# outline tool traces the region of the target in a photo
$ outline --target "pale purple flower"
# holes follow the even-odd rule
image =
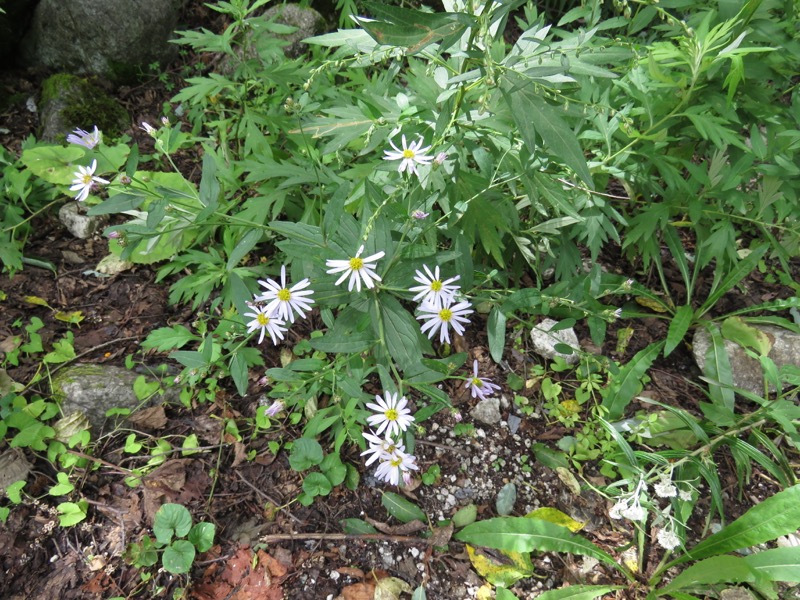
[[[102,134],[95,124],[93,132],[88,132],[79,128],[74,130],[72,133],[67,136],[66,141],[74,144],[79,145],[91,150],[102,141]]]
[[[271,314],[275,314],[284,321],[294,322],[295,311],[300,318],[305,318],[305,311],[310,311],[313,301],[309,297],[315,292],[305,289],[311,284],[307,278],[300,281],[290,288],[286,280],[286,269],[284,264],[281,268],[281,284],[272,279],[257,281],[268,290],[265,293],[256,297],[256,301],[267,302],[266,311]]]
[[[447,153],[443,152],[439,152],[434,159],[434,163],[438,165],[442,165],[447,158]]]
[[[416,210],[412,212],[411,217],[417,220],[421,220],[426,218],[431,214],[420,210]]]
[[[407,170],[409,174],[414,174],[418,175],[417,169],[417,165],[429,165],[433,159],[433,156],[423,154],[432,147],[431,146],[423,147],[423,139],[421,138],[407,146],[406,136],[402,134],[402,149],[397,147],[390,139],[390,144],[393,150],[385,150],[384,160],[402,160],[397,170],[401,173]]]
[[[385,252],[382,251],[362,259],[360,256],[365,247],[361,245],[354,257],[344,260],[326,260],[326,266],[330,267],[326,272],[329,274],[344,272],[335,283],[337,286],[349,277],[348,291],[352,291],[354,286],[359,293],[361,290],[361,283],[362,281],[368,289],[372,289],[375,285],[375,281],[382,281],[375,271],[375,262],[384,256]]]
[[[277,400],[272,403],[265,411],[265,415],[268,417],[274,417],[281,412],[284,408],[284,404],[281,400]]]
[[[387,435],[395,436],[405,431],[414,420],[414,418],[410,413],[406,397],[399,397],[399,394],[386,391],[384,400],[380,395],[375,395],[376,403],[368,403],[366,406],[377,413],[367,418],[368,424],[373,427],[377,426],[376,435],[380,435],[385,429]]]
[[[481,401],[494,394],[494,392],[500,389],[500,386],[493,383],[488,378],[482,378],[478,376],[478,361],[474,359],[473,368],[473,376],[465,382],[465,387],[470,389],[472,398],[480,397]]]

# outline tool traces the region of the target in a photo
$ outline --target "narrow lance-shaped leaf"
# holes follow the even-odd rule
[[[781,491],[753,507],[738,519],[719,532],[702,541],[672,564],[678,564],[691,560],[696,560],[716,555],[723,554],[772,540],[780,536],[795,532],[800,521],[800,483]]]
[[[622,416],[625,409],[638,391],[642,378],[658,355],[664,345],[664,340],[651,344],[636,354],[620,371],[613,379],[608,393],[604,398],[602,404],[608,411],[608,420],[616,420]]]
[[[664,357],[668,356],[682,341],[692,323],[694,316],[694,311],[692,307],[688,305],[683,305],[678,308],[670,324],[664,348]]]

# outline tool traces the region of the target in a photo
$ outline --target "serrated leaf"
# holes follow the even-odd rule
[[[700,585],[705,585],[717,583],[752,582],[756,580],[757,576],[743,558],[726,555],[724,556],[714,556],[697,562],[678,575],[661,591],[666,593],[686,587],[691,588]]]
[[[163,352],[183,347],[187,343],[194,340],[199,340],[200,338],[194,335],[189,329],[180,324],[176,324],[171,327],[164,327],[156,329],[150,332],[147,337],[141,344],[144,349],[154,349]]]
[[[693,321],[694,317],[694,309],[688,305],[683,305],[678,308],[670,323],[664,347],[664,357],[668,356],[682,341]]]
[[[381,501],[382,504],[387,511],[391,515],[403,523],[407,523],[416,520],[426,523],[427,518],[424,512],[412,502],[393,492],[384,492]]]
[[[521,87],[505,82],[503,86],[504,96],[511,109],[513,117],[528,150],[532,154],[536,154],[538,146],[536,140],[537,133],[555,158],[564,162],[568,167],[572,168],[588,187],[594,189],[592,177],[582,149],[575,134],[562,118],[558,110],[535,93],[532,86],[525,84]]]

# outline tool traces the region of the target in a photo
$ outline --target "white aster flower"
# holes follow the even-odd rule
[[[94,159],[89,167],[78,166],[78,171],[74,172],[74,179],[69,191],[78,192],[75,196],[76,201],[83,201],[87,199],[94,184],[109,184],[109,181],[93,175],[97,167],[97,161]]]
[[[307,297],[313,295],[313,290],[305,290],[311,284],[307,278],[302,280],[290,288],[286,281],[286,269],[284,264],[281,268],[281,281],[279,285],[274,279],[258,280],[259,284],[268,289],[265,293],[255,297],[257,301],[266,302],[266,311],[270,314],[274,314],[281,319],[293,323],[295,318],[295,311],[300,318],[305,318],[305,311],[310,311],[313,300]]]
[[[397,448],[388,456],[383,458],[376,470],[375,474],[376,478],[387,482],[393,485],[399,485],[401,476],[404,482],[407,481],[411,470],[418,470],[415,457]]]
[[[478,377],[478,361],[474,359],[473,368],[473,376],[467,380],[465,386],[471,390],[471,398],[479,397],[482,401],[494,394],[494,392],[500,389],[500,386],[492,383],[489,379]]]
[[[386,391],[384,400],[380,395],[375,395],[376,403],[368,403],[366,407],[378,413],[367,418],[367,421],[370,426],[377,427],[376,434],[379,435],[385,430],[387,435],[395,436],[405,431],[414,420],[407,406],[408,402],[404,396],[398,398],[399,394]]]
[[[663,476],[658,483],[654,484],[654,490],[657,496],[661,498],[671,498],[677,496],[678,492],[677,487],[674,485],[669,477]]]
[[[102,141],[102,134],[95,124],[93,132],[88,132],[79,128],[74,130],[72,133],[67,136],[66,140],[67,142],[82,146],[88,149],[92,149]]]
[[[253,306],[254,312],[244,314],[254,318],[248,324],[248,333],[258,330],[260,330],[259,345],[264,340],[265,333],[269,333],[274,345],[278,344],[277,338],[284,339],[284,332],[288,331],[284,326],[284,321],[276,317],[271,316],[265,307],[259,307]]]
[[[401,451],[405,450],[403,444],[395,441],[387,434],[383,439],[371,431],[369,433],[363,432],[362,434],[369,444],[369,448],[360,454],[360,456],[371,455],[366,461],[365,465],[367,466],[379,459],[388,459],[394,451],[398,449]]]
[[[384,160],[402,160],[397,170],[401,173],[407,170],[411,174],[417,174],[417,165],[429,165],[434,158],[433,156],[424,154],[432,146],[422,147],[423,141],[422,137],[408,145],[404,134],[401,139],[402,145],[402,149],[397,147],[392,140],[389,141],[393,150],[385,150]]]
[[[425,273],[417,270],[414,280],[422,285],[409,288],[409,292],[418,292],[413,300],[429,304],[436,308],[442,308],[445,303],[452,301],[456,293],[459,289],[459,285],[450,285],[461,277],[457,275],[444,281],[441,281],[439,265],[435,266],[433,274],[427,265],[423,265]]]
[[[369,289],[373,288],[376,281],[382,281],[375,271],[375,262],[386,254],[382,251],[362,259],[360,256],[364,249],[362,244],[354,257],[344,260],[326,260],[326,266],[331,268],[325,272],[329,274],[344,272],[334,284],[338,285],[349,277],[348,291],[351,291],[355,285],[357,291],[361,292],[361,281]]]
[[[672,528],[663,528],[658,531],[657,536],[657,543],[663,548],[670,551],[678,547],[681,543],[679,536],[674,531]]]
[[[426,304],[421,305],[419,310],[422,314],[416,317],[419,320],[428,320],[420,328],[423,333],[427,332],[428,336],[431,340],[438,328],[440,331],[440,343],[450,343],[450,339],[448,326],[452,326],[455,332],[459,335],[463,335],[464,329],[462,323],[467,323],[470,321],[464,316],[473,312],[471,309],[471,305],[467,300],[453,305],[447,302],[440,308]]]

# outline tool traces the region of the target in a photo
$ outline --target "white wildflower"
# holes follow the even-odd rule
[[[377,427],[376,434],[380,435],[385,429],[387,434],[393,436],[405,431],[414,420],[414,418],[410,413],[410,409],[407,407],[408,403],[404,396],[398,398],[399,394],[386,391],[384,400],[380,395],[375,395],[376,403],[368,403],[366,406],[377,413],[367,418],[369,425],[373,427]]]
[[[404,134],[401,139],[402,145],[402,149],[397,147],[390,139],[390,144],[393,150],[385,150],[384,160],[402,160],[397,170],[401,173],[407,170],[411,174],[418,174],[417,169],[417,165],[429,165],[434,158],[433,156],[424,154],[432,146],[422,147],[423,140],[421,137],[416,141],[408,145]]]
[[[257,301],[266,302],[266,313],[274,314],[284,321],[294,322],[296,312],[300,318],[305,318],[305,311],[310,311],[313,301],[309,297],[315,292],[306,288],[311,284],[307,278],[300,281],[293,286],[289,287],[286,280],[286,268],[284,264],[281,268],[281,279],[280,284],[272,279],[257,281],[268,290],[265,293],[255,297]]]
[[[69,189],[74,192],[78,192],[75,196],[76,201],[85,201],[88,197],[92,189],[95,184],[109,184],[110,182],[97,176],[93,176],[97,166],[97,161],[94,159],[89,167],[78,166],[78,170],[74,174],[74,179]]]
[[[441,309],[446,302],[451,302],[459,289],[459,285],[451,285],[460,278],[459,274],[442,282],[439,266],[435,266],[434,272],[432,272],[427,265],[423,265],[424,273],[416,269],[414,280],[422,285],[409,288],[409,292],[417,292],[413,300],[428,304],[436,308]]]
[[[422,314],[416,317],[419,320],[424,320],[428,321],[421,326],[421,331],[432,339],[438,329],[440,332],[440,343],[450,343],[449,326],[452,326],[456,334],[463,335],[464,329],[463,324],[470,322],[465,316],[472,313],[471,305],[467,300],[453,305],[447,302],[440,308],[427,304],[420,306],[419,310]]]
[[[360,256],[364,249],[363,244],[358,250],[354,257],[344,260],[326,260],[326,266],[330,267],[327,271],[328,274],[343,273],[335,283],[337,286],[349,277],[348,291],[351,291],[355,285],[357,292],[361,291],[362,280],[366,287],[370,289],[374,287],[376,281],[382,281],[375,271],[375,262],[386,254],[382,251],[362,259]]]

